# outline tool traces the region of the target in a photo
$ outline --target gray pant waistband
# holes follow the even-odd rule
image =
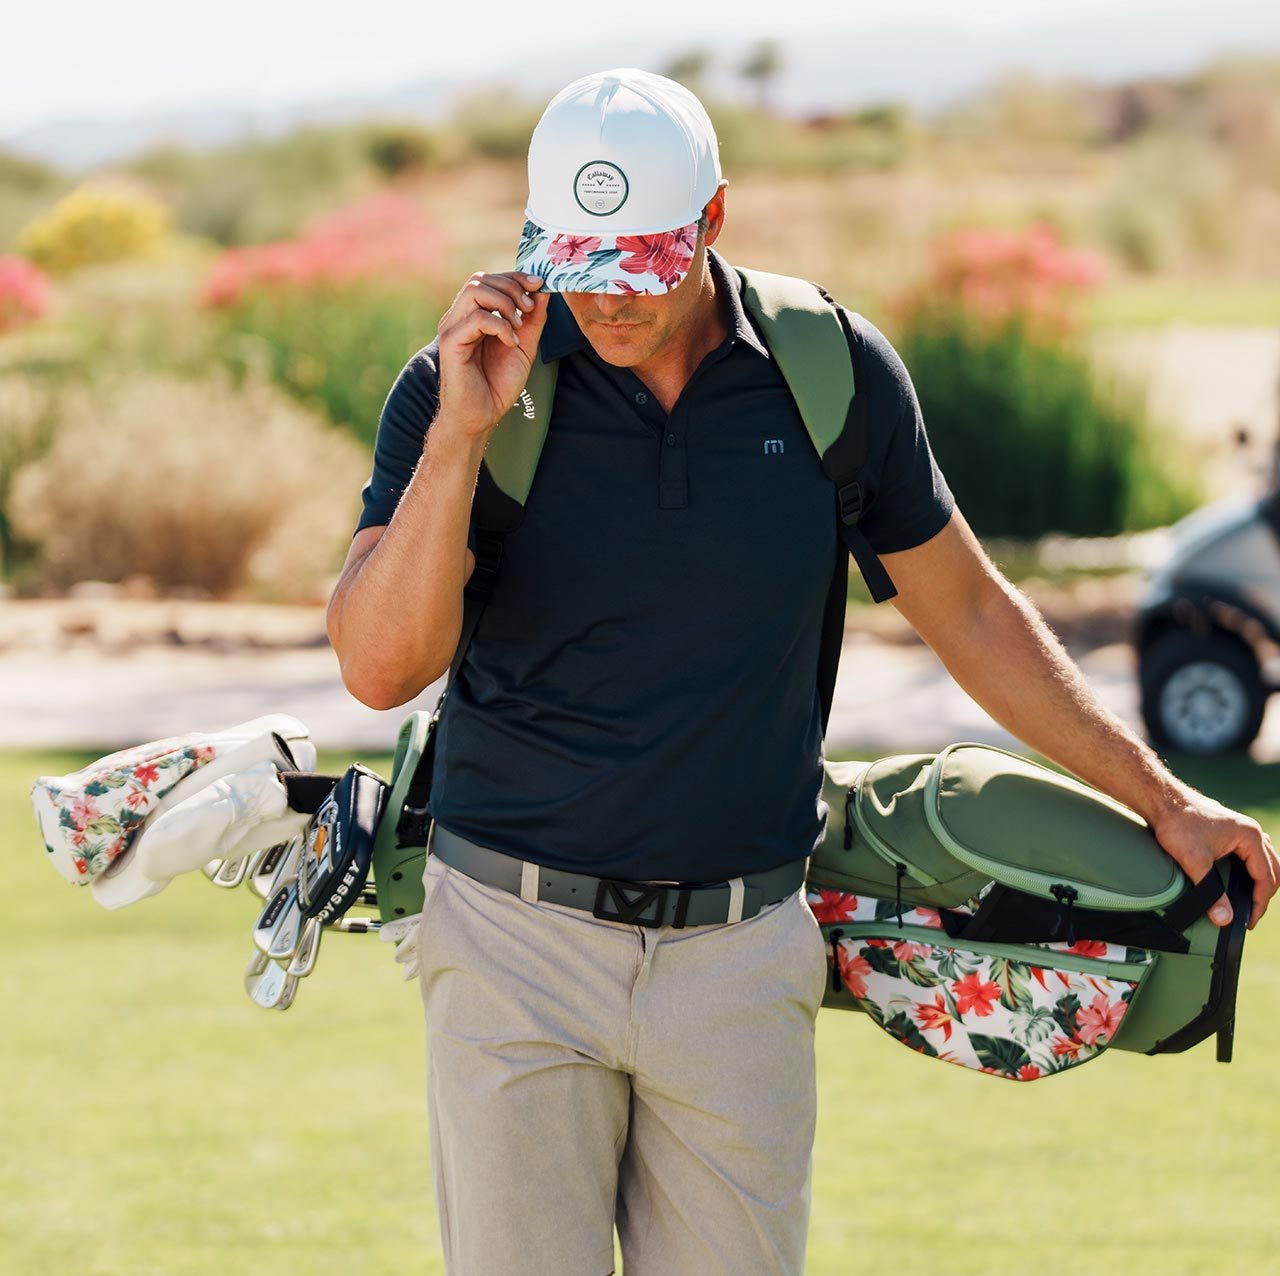
[[[599,918],[636,925],[682,927],[736,922],[756,916],[766,905],[782,900],[800,888],[806,876],[808,859],[797,860],[775,869],[711,885],[656,884],[622,881],[543,867],[472,842],[432,822],[427,853],[437,855],[442,862],[487,885],[510,892],[529,902],[550,902],[586,911]]]

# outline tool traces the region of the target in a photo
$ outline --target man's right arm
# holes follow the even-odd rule
[[[448,669],[461,632],[464,588],[476,561],[466,543],[477,474],[490,433],[525,383],[546,316],[547,299],[524,273],[485,274],[476,272],[440,320],[438,404],[425,435],[421,453],[388,521],[357,530],[327,611],[326,624],[348,691],[368,706],[386,710],[409,701]]]

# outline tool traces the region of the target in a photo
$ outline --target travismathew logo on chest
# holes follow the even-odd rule
[[[578,170],[574,180],[574,193],[577,203],[588,213],[594,216],[605,216],[618,210],[624,204],[629,192],[629,184],[625,175],[619,167],[607,161],[596,160],[584,165]]]

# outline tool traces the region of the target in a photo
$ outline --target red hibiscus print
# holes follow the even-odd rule
[[[856,895],[829,889],[819,890],[817,899],[811,897],[810,902],[811,908],[817,920],[823,924],[852,920],[859,904]]]
[[[893,955],[901,962],[909,962],[918,956],[924,958],[929,957],[932,950],[930,945],[907,941],[892,942]]]
[[[84,876],[87,872],[87,861],[83,858],[79,857],[75,857],[73,862],[78,873]]]
[[[194,761],[199,764],[205,763],[213,759],[216,755],[216,750],[214,746],[208,745],[201,745],[193,747],[192,752]]]
[[[135,782],[144,788],[157,781],[159,774],[158,768],[152,763],[148,763],[135,768],[132,777]]]
[[[866,947],[883,948],[887,948],[891,946],[891,941],[883,938],[867,938],[862,941]]]
[[[1042,1074],[1038,1066],[1031,1064],[1021,1066],[1018,1070],[1016,1075],[1018,1080],[1032,1080],[1040,1078]]]
[[[1113,1040],[1117,1029],[1128,1007],[1122,1000],[1111,1004],[1105,993],[1099,993],[1090,1004],[1076,1012],[1079,1037],[1086,1044],[1092,1046],[1100,1044],[1100,1038],[1105,1038],[1101,1045]]]
[[[1107,951],[1107,945],[1104,941],[1090,940],[1078,940],[1066,951],[1086,957],[1105,958]]]
[[[1078,1037],[1056,1037],[1051,1043],[1052,1053],[1056,1056],[1065,1057],[1073,1061],[1079,1060],[1086,1047],[1084,1042]]]
[[[856,998],[865,998],[867,993],[864,976],[871,974],[870,964],[860,955],[851,955],[851,946],[842,942],[837,944],[836,954],[842,979],[850,994]]]
[[[979,1017],[990,1015],[1000,995],[999,986],[992,981],[983,981],[979,972],[974,972],[952,983],[952,991],[956,999],[958,1013],[962,1016],[972,1011]]]
[[[673,287],[689,269],[696,244],[696,227],[692,225],[655,235],[619,236],[615,245],[625,253],[618,263],[621,269],[632,274],[652,273],[669,288]]]
[[[132,809],[136,809],[149,806],[151,801],[151,795],[144,790],[133,790],[125,800],[125,805]]]
[[[922,1031],[941,1029],[945,1040],[950,1040],[953,1019],[945,1004],[942,992],[937,992],[933,1002],[917,1003],[912,1009],[912,1014]]]
[[[602,241],[600,237],[568,234],[557,234],[547,247],[548,258],[554,263],[561,265],[586,262],[589,258],[589,254],[599,249]]]
[[[92,798],[82,795],[75,800],[71,808],[70,815],[76,830],[84,830],[90,824],[99,817],[99,811]]]
[[[611,282],[611,286],[619,292],[628,295],[653,295],[649,289],[638,289],[623,280],[615,280]]]
[[[919,907],[914,910],[915,914],[913,923],[937,929],[943,929],[943,924],[938,910],[926,907]]]

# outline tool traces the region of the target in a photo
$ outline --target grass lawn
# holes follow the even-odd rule
[[[47,868],[26,795],[33,776],[83,766],[84,754],[0,753],[0,844],[16,900],[1,943],[0,992],[6,1010],[0,1091],[0,1272],[24,1276],[215,1276],[264,1270],[294,1276],[441,1272],[429,1183],[421,1012],[415,985],[402,985],[388,949],[369,937],[328,935],[318,970],[283,1016],[253,1007],[239,985],[257,900],[246,890],[219,892],[195,874],[141,905],[110,915]],[[1040,1086],[1009,1083],[912,1055],[859,1015],[825,1011],[819,1019],[820,1105],[808,1274],[1015,1274],[1280,1272],[1280,1115],[1275,1079],[1280,1050],[1280,985],[1280,921],[1271,916],[1249,940],[1240,991],[1235,1063],[1217,1065],[1210,1042],[1185,1055],[1149,1058],[1118,1053]],[[1183,768],[1188,779],[1280,833],[1280,768],[1234,761]],[[364,759],[386,775],[387,758]]]

